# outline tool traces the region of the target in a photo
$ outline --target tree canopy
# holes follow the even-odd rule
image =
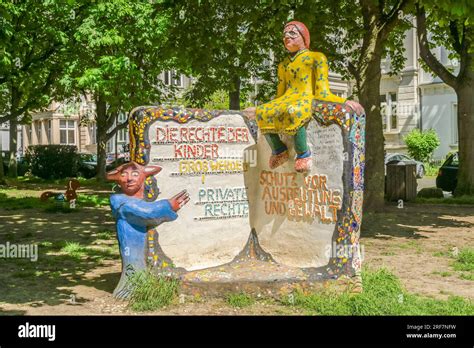
[[[48,106],[57,95],[57,82],[64,70],[67,45],[71,43],[72,36],[88,5],[80,1],[71,0],[65,1],[44,1],[0,1],[0,66],[0,123],[9,122],[10,126],[10,158],[9,175],[16,177],[17,124],[31,122],[31,112],[39,110]]]
[[[166,11],[157,12],[151,2],[146,0],[135,1],[129,0],[107,0],[92,4],[88,9],[84,19],[74,34],[74,45],[70,47],[66,72],[61,79],[61,85],[67,95],[74,96],[80,94],[91,95],[95,104],[95,120],[97,127],[97,138],[99,170],[98,178],[105,178],[105,150],[107,141],[120,129],[127,127],[127,122],[117,125],[117,118],[120,113],[126,114],[137,105],[161,102],[168,92],[160,77],[160,73],[167,68],[171,62],[162,47],[166,42],[165,30],[167,21]]]

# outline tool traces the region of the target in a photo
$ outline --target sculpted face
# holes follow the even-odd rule
[[[119,178],[118,183],[121,187],[123,192],[128,195],[133,195],[139,191],[141,185],[140,181],[144,180],[140,178],[141,176],[140,171],[133,167],[128,167],[121,172]]]
[[[284,30],[283,35],[283,39],[285,47],[290,53],[294,53],[297,52],[302,49],[305,48],[305,44],[302,36],[294,25],[288,25]]]
[[[143,194],[144,185],[145,179],[149,176],[154,175],[161,171],[162,168],[158,166],[143,166],[138,164],[134,162],[129,162],[107,173],[107,179],[117,182],[120,186],[122,190],[126,195],[135,197],[142,198]]]

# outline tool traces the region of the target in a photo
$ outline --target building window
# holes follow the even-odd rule
[[[109,153],[113,152],[114,146],[113,140],[109,140],[106,144],[106,152]]]
[[[458,107],[457,103],[453,103],[452,106],[452,123],[451,121],[452,127],[452,144],[458,144],[458,119],[457,115]]]
[[[170,70],[172,71],[165,71],[164,74],[164,83],[169,86],[171,85],[179,87],[183,87],[183,77],[182,75],[177,73],[175,70]]]
[[[70,144],[74,145],[75,143],[75,134],[76,122],[71,120],[60,120],[60,144]]]
[[[118,140],[116,140],[120,143],[124,143],[128,142],[128,130],[126,129],[122,129],[118,131],[117,136],[118,134]]]
[[[89,126],[89,131],[90,143],[92,144],[96,144],[97,142],[97,128],[96,123],[91,123]]]
[[[52,121],[50,120],[49,119],[46,123],[46,130],[47,144],[51,144],[51,134],[52,130],[51,129],[52,125]]]
[[[381,113],[383,124],[383,130],[387,132],[394,131],[398,131],[398,116],[397,109],[398,107],[397,94],[392,92],[391,93],[387,93],[383,95],[380,95],[380,99]]]
[[[35,123],[36,128],[37,144],[42,144],[42,123],[43,122],[39,121]]]
[[[27,137],[28,143],[29,145],[33,145],[32,142],[32,125],[28,125],[30,126],[27,126]]]
[[[118,123],[120,124],[126,121],[127,119],[127,114],[123,112],[120,112],[118,116]]]

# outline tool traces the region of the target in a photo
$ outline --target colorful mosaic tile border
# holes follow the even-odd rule
[[[321,124],[327,126],[332,124],[336,124],[340,126],[343,132],[343,138],[347,138],[349,145],[346,149],[348,159],[352,159],[350,163],[350,171],[351,175],[350,186],[344,189],[349,193],[344,195],[342,210],[343,217],[338,219],[337,230],[337,235],[335,240],[336,250],[342,250],[341,254],[331,258],[330,264],[327,270],[329,274],[336,276],[341,273],[353,273],[358,274],[361,270],[361,260],[359,239],[362,219],[362,213],[364,182],[365,156],[365,114],[358,115],[347,109],[341,104],[319,102],[315,100],[312,106],[314,119]]]

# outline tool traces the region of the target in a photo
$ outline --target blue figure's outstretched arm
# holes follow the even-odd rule
[[[163,222],[176,220],[178,216],[171,208],[171,205],[168,200],[162,200],[155,202],[145,202],[140,200],[127,202],[122,208],[122,213],[130,223],[138,225],[149,226],[157,226]]]
[[[111,202],[112,210],[123,216],[125,220],[134,225],[141,226],[157,226],[163,222],[175,220],[178,216],[167,199],[154,202],[146,202],[139,199],[128,197],[119,197],[122,195],[111,195]]]

